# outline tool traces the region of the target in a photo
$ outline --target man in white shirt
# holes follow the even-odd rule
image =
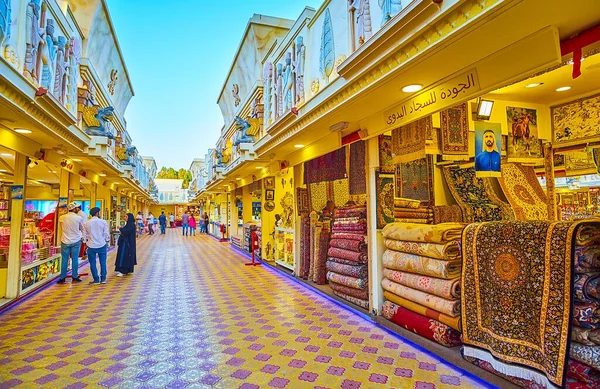
[[[83,235],[83,239],[88,248],[88,259],[93,278],[93,280],[89,283],[95,285],[102,284],[106,284],[107,269],[106,265],[107,251],[107,245],[110,240],[109,230],[106,222],[99,217],[100,208],[95,207],[90,210],[91,219],[84,223]],[[96,259],[98,257],[100,265],[100,277],[98,274]]]
[[[61,275],[58,284],[64,284],[67,276],[69,257],[72,259],[72,279],[73,283],[82,282],[78,274],[78,260],[79,252],[82,241],[83,219],[76,214],[80,207],[81,206],[73,202],[68,204],[68,213],[59,217],[59,224],[62,232],[61,241],[61,253],[62,257],[61,266]]]

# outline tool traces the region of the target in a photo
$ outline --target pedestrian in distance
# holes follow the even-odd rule
[[[205,212],[203,217],[204,221],[204,233],[208,234],[209,218],[207,212]]]
[[[101,208],[95,207],[90,210],[91,219],[84,223],[83,236],[83,240],[86,244],[88,248],[88,259],[93,279],[90,284],[95,285],[102,284],[106,284],[107,270],[106,262],[107,256],[107,247],[110,240],[110,235],[107,222],[99,218]],[[97,257],[100,265],[100,275],[98,274],[97,263]]]
[[[115,264],[115,271],[117,272],[117,276],[121,277],[124,275],[134,272],[134,267],[137,263],[136,256],[136,236],[135,219],[132,213],[127,213],[127,221],[125,226],[120,228],[120,236],[118,242],[118,249]]]
[[[166,232],[166,228],[167,220],[166,216],[163,211],[159,217],[160,230],[162,235],[164,235]]]
[[[143,215],[141,211],[139,211],[136,218],[138,230],[138,234],[140,237],[143,233],[144,227],[144,219]]]
[[[158,218],[157,218],[153,216],[153,233],[157,232],[158,230],[158,225],[159,221]]]
[[[188,235],[189,217],[188,211],[184,211],[186,212],[182,215],[182,233],[185,237],[186,236]]]
[[[169,214],[170,228],[174,228],[175,226],[175,218],[173,214],[171,213]]]
[[[80,208],[79,204],[72,202],[67,205],[68,213],[59,217],[59,225],[62,232],[61,237],[61,254],[62,258],[61,265],[61,272],[58,284],[64,284],[67,276],[69,258],[71,258],[72,264],[72,283],[78,283],[82,281],[78,274],[79,260],[79,253],[82,242],[83,220],[77,213]]]
[[[192,231],[194,236],[195,236],[196,230],[197,224],[196,226],[196,221],[193,214],[190,214],[189,221],[188,220],[189,228],[189,233],[191,237],[192,233]]]
[[[147,219],[148,231],[149,235],[153,235],[154,233],[154,225],[155,219],[152,213],[150,212]]]

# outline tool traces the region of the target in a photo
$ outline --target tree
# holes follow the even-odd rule
[[[180,179],[185,179],[186,171],[186,169],[180,168],[178,172],[177,173],[177,178]]]

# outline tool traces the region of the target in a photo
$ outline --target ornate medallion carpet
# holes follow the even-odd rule
[[[517,220],[549,220],[547,204],[547,197],[537,178],[534,168],[531,166],[526,166],[516,163],[503,163],[501,169],[503,174],[498,179],[502,189],[513,209]]]
[[[563,385],[568,357],[569,332],[571,323],[572,281],[571,266],[575,233],[579,223],[530,221],[514,221],[472,224],[466,227],[462,237],[463,257],[463,266],[461,287],[463,339],[465,344],[486,350],[500,360],[515,364],[504,368],[504,373],[515,377],[533,380],[545,385],[545,378],[526,369],[522,369],[518,364],[538,370],[545,375],[550,383],[557,387]]]
[[[256,388],[453,388],[481,388],[484,384],[462,375],[460,371],[392,336],[372,323],[324,298],[267,266],[251,267],[243,266],[247,260],[225,244],[221,244],[206,236],[182,237],[179,230],[168,229],[167,235],[144,236],[138,240],[138,263],[134,275],[118,278],[110,271],[107,285],[89,286],[86,282],[75,285],[52,285],[27,301],[0,315],[0,388]]]

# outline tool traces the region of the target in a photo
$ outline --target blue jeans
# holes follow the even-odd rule
[[[72,260],[72,278],[79,278],[78,271],[79,264],[78,261],[78,257],[81,245],[81,241],[76,243],[70,244],[61,243],[61,254],[62,258],[61,265],[61,272],[60,279],[63,280],[66,278],[68,269],[68,262],[70,256]]]
[[[107,274],[106,260],[107,256],[107,247],[106,245],[100,248],[94,248],[88,247],[88,259],[93,278],[95,282],[105,281]],[[98,257],[100,265],[100,278],[98,275],[96,257]]]
[[[187,235],[188,229],[188,224],[186,223],[182,223],[182,233],[183,235]]]
[[[166,224],[161,224],[160,227],[161,234],[165,234],[166,232]]]

